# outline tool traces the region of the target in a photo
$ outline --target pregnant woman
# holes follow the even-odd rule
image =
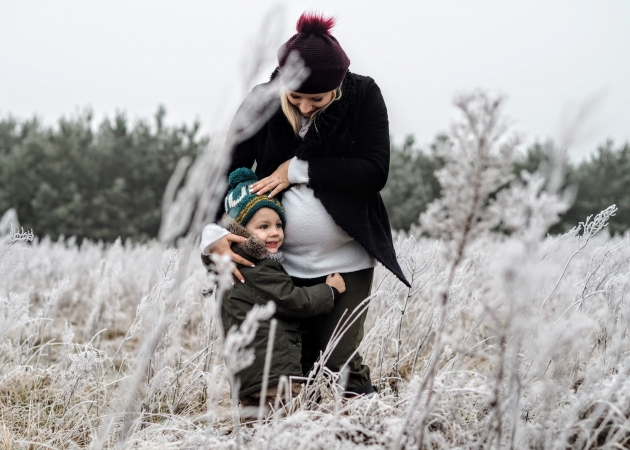
[[[286,216],[283,266],[298,287],[323,283],[329,274],[340,272],[346,283],[346,290],[335,303],[333,311],[303,322],[302,347],[302,367],[305,374],[311,369],[328,342],[342,316],[346,317],[370,295],[375,263],[380,262],[404,283],[408,284],[396,259],[387,212],[379,193],[387,181],[390,153],[388,115],[381,92],[372,78],[348,72],[350,61],[340,44],[330,33],[335,20],[315,14],[303,14],[297,22],[297,33],[278,50],[278,67],[270,78],[282,77],[290,52],[298,52],[309,72],[307,78],[294,91],[283,87],[279,94],[277,111],[253,136],[235,146],[228,174],[239,167],[252,167],[256,162],[256,173],[261,180],[249,187],[253,192],[281,197]],[[338,372],[348,363],[346,396],[371,395],[375,392],[370,379],[370,371],[356,351],[364,335],[364,312],[345,333],[325,364],[331,371]],[[208,225],[203,233],[201,247],[203,255],[228,253],[236,263],[243,263],[231,250],[230,245],[239,239],[214,225]]]

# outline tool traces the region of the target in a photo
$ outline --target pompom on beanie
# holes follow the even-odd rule
[[[240,168],[233,171],[229,176],[229,189],[225,199],[225,209],[226,213],[242,226],[246,226],[257,211],[265,207],[270,208],[278,214],[284,226],[285,224],[285,215],[283,206],[276,198],[270,198],[266,195],[259,196],[249,190],[249,186],[258,181],[258,178],[252,170],[247,168]]]
[[[335,19],[315,13],[303,13],[299,19],[296,27],[297,33],[281,46],[278,52],[278,59],[281,76],[284,66],[290,53],[294,51],[298,52],[306,67],[310,70],[310,74],[297,91],[306,94],[316,94],[329,92],[340,86],[349,68],[350,60],[335,37],[331,35],[330,31],[335,23]]]

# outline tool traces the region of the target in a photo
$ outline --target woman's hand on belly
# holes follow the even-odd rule
[[[271,198],[282,191],[289,187],[290,183],[288,179],[288,171],[291,160],[287,160],[278,167],[271,175],[260,180],[250,186],[250,190],[257,193],[257,195],[262,195],[268,192],[271,192],[267,195]]]
[[[220,239],[211,247],[210,252],[214,254],[224,255],[228,255],[234,263],[240,264],[253,267],[253,263],[232,251],[231,246],[232,243],[243,243],[247,238],[230,233]],[[244,278],[240,271],[235,267],[232,273],[243,283],[245,282]]]

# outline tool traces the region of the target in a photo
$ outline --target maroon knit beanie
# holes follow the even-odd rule
[[[314,13],[303,13],[299,19],[296,27],[297,33],[281,46],[278,52],[278,58],[281,75],[289,54],[293,51],[298,51],[305,65],[310,71],[308,78],[303,82],[297,92],[308,94],[326,93],[335,89],[341,85],[350,64],[350,60],[336,39],[329,33],[335,23],[335,19],[331,17],[327,18],[320,14]]]

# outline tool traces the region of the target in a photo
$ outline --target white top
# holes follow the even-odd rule
[[[284,259],[283,266],[290,276],[302,278],[315,278],[337,272],[352,272],[376,266],[376,261],[363,247],[336,224],[319,199],[315,198],[313,190],[307,186],[308,180],[308,162],[294,157],[289,164],[288,177],[291,187],[284,191],[282,201],[285,211],[286,221],[284,242],[282,248]],[[215,224],[208,224],[204,229],[202,235],[201,250],[203,254],[209,254],[210,247],[219,239],[226,235],[227,231]],[[299,133],[300,137],[304,137],[310,125],[308,118],[302,118],[302,128]]]

